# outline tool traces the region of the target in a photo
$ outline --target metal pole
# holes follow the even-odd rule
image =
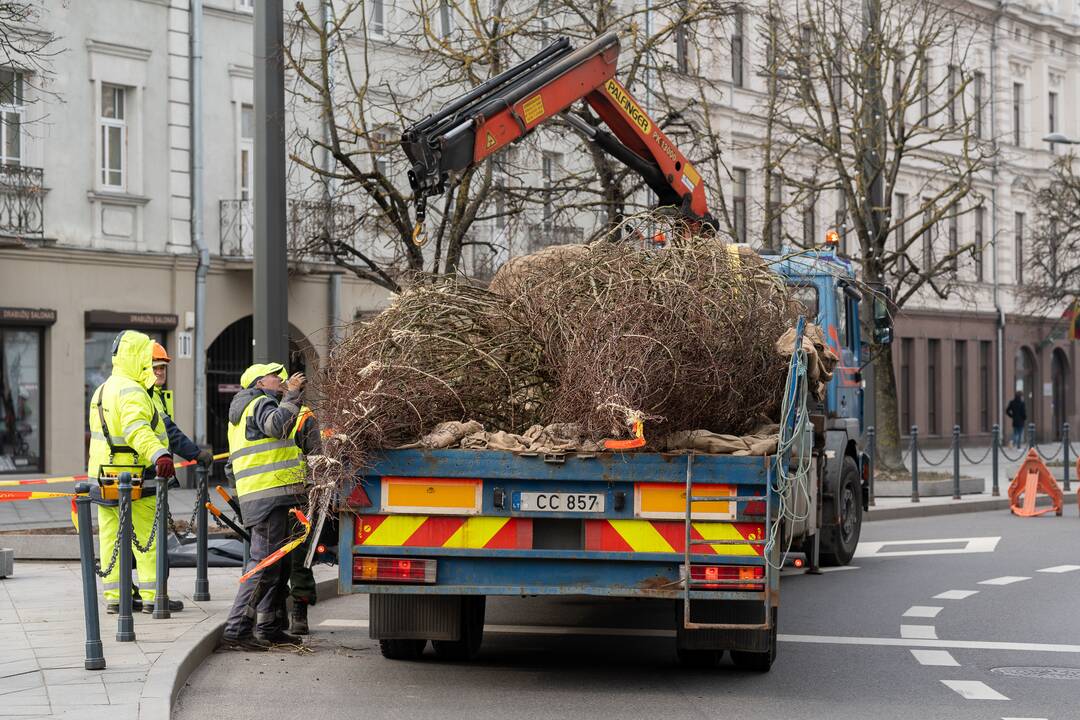
[[[119,602],[116,642],[132,642],[136,639],[132,614],[132,587],[131,583],[132,569],[131,517],[132,509],[131,495],[132,491],[130,472],[124,472],[119,475],[118,494],[118,508],[119,524],[117,542],[118,546],[119,584]]]
[[[155,619],[169,619],[171,615],[169,608],[168,585],[168,573],[169,569],[168,560],[167,540],[169,508],[168,501],[168,478],[157,477],[156,481],[157,487],[156,501],[158,509],[157,516],[156,561],[156,587],[154,609],[152,616]]]
[[[1071,488],[1070,485],[1070,475],[1071,471],[1069,454],[1070,452],[1070,425],[1067,421],[1062,427],[1063,449],[1063,488],[1065,492],[1069,492]]]
[[[283,35],[284,21],[282,0],[264,0],[255,4],[254,23],[255,114],[256,118],[254,157],[255,169],[254,225],[255,233],[254,266],[254,362],[288,362],[286,218],[286,168]]]
[[[998,455],[1000,446],[1000,425],[995,423],[992,428],[992,446],[991,450],[992,464],[992,496],[996,497],[1000,496],[999,481],[999,459]]]
[[[876,452],[876,430],[874,426],[870,426],[867,431],[868,438],[869,472],[869,489],[868,506],[875,506],[875,474]]]
[[[912,491],[911,502],[916,503],[920,501],[918,487],[918,430],[916,425],[912,425],[910,430],[911,434],[911,447],[910,451],[911,459]]]
[[[953,489],[954,491],[953,500],[961,500],[960,483],[960,437],[961,429],[959,425],[954,425],[953,430],[953,441],[952,445],[953,459]]]
[[[100,632],[99,616],[92,532],[90,488],[89,483],[78,483],[75,487],[76,497],[75,501],[77,514],[85,624],[85,652],[84,669],[89,670],[104,670],[106,666]]]
[[[1028,444],[1028,450],[1035,448],[1035,436],[1036,428],[1034,422],[1029,422],[1027,426]]]
[[[204,238],[203,216],[204,212],[203,94],[202,27],[203,17],[202,0],[192,0],[190,24],[190,54],[191,76],[190,92],[191,124],[191,227],[192,241],[198,253],[195,289],[195,323],[192,354],[194,361],[194,420],[195,442],[201,448],[206,448],[206,398],[206,354],[205,350],[206,280],[210,262],[209,251]]]
[[[195,587],[193,598],[197,603],[211,600],[208,581],[208,511],[206,505],[208,501],[208,473],[206,468],[199,466],[195,470],[197,486],[197,500],[196,573]]]

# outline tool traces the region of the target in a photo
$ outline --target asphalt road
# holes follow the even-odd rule
[[[783,578],[779,654],[771,673],[760,675],[736,670],[727,659],[716,670],[686,670],[677,664],[671,630],[672,607],[655,602],[521,598],[489,599],[486,637],[478,660],[464,664],[443,663],[429,652],[421,662],[388,662],[366,634],[367,598],[359,595],[332,600],[313,608],[311,654],[218,652],[191,676],[173,715],[182,720],[241,718],[400,718],[410,720],[457,718],[736,718],[743,720],[826,718],[830,720],[1080,718],[1080,520],[1074,505],[1063,516],[1022,519],[995,512],[869,523],[864,528],[860,552],[851,569],[815,576],[793,574]]]

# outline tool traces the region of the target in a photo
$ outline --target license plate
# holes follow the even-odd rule
[[[566,512],[595,513],[603,512],[605,508],[605,498],[603,494],[595,493],[550,493],[520,492],[513,495],[513,510],[518,511],[547,512]]]

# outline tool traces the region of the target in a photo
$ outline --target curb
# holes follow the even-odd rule
[[[950,504],[927,504],[913,503],[909,506],[874,509],[864,513],[863,518],[864,522],[879,520],[885,520],[915,518],[989,511],[1007,510],[1011,505],[1007,495],[996,498],[966,502],[958,502]],[[1077,492],[1063,493],[1063,505],[1069,505],[1077,502]],[[1041,506],[1049,504],[1049,498],[1039,497],[1037,505]]]
[[[139,720],[170,720],[172,707],[180,691],[196,668],[217,649],[229,610],[225,610],[207,618],[188,629],[162,653],[149,669],[140,694],[138,714]],[[317,582],[316,593],[328,600],[337,596],[338,577]]]

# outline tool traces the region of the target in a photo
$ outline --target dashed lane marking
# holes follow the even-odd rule
[[[949,680],[942,680],[941,682],[951,689],[958,693],[966,699],[973,700],[1009,700],[1008,697],[996,691],[981,681]]]
[[[1060,566],[1055,566],[1038,570],[1037,572],[1044,573],[1056,573],[1054,574],[1065,573],[1080,570],[1080,565],[1058,565]]]
[[[935,618],[944,608],[940,606],[917,606],[919,605],[908,608],[904,613],[902,617],[925,618]]]
[[[1080,655],[1080,645],[960,640],[944,640],[933,638],[909,638],[830,636],[787,634],[778,634],[778,640],[782,642],[812,644],[823,644],[955,649],[1047,652]],[[486,624],[485,631],[495,633],[584,635],[597,634],[656,637],[674,637],[676,631],[665,629],[603,628],[554,626],[497,625]],[[327,619],[319,622],[319,627],[368,628],[369,622],[365,619]],[[932,626],[907,626],[912,627],[927,627],[933,630]]]
[[[1047,718],[1037,718],[1015,717],[1004,717],[1000,720],[1047,720]]]
[[[910,639],[937,639],[936,630],[934,626],[924,625],[909,625],[901,624],[900,629],[901,638]]]
[[[901,557],[935,555],[982,553],[993,552],[1001,538],[996,535],[986,537],[956,538],[947,538],[866,542],[860,542],[853,557]],[[954,545],[962,542],[962,547],[935,548],[915,550],[906,549],[902,550],[897,549],[889,550],[890,546],[898,547],[944,545]]]
[[[1001,576],[1003,577],[994,578],[982,581],[978,583],[983,585],[1002,586],[1012,584],[1032,579],[1030,577],[1020,576]]]
[[[940,650],[916,649],[909,650],[915,658],[921,665],[930,666],[942,666],[957,667],[960,665],[948,651]]]
[[[974,590],[948,590],[933,596],[933,599],[950,600],[961,600],[978,593],[980,591]]]

